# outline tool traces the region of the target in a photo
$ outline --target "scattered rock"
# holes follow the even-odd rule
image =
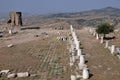
[[[9,45],[6,46],[8,47],[13,47],[13,44],[9,44]]]
[[[11,71],[9,70],[2,70],[1,69],[0,74],[7,74]]]
[[[107,68],[107,70],[111,70],[111,68]]]
[[[38,75],[36,74],[30,74],[30,77],[36,77]]]
[[[28,72],[25,72],[21,73],[17,73],[17,77],[29,77],[29,73]]]
[[[8,73],[7,78],[15,78],[16,76],[16,74],[14,73],[10,74],[9,75]]]

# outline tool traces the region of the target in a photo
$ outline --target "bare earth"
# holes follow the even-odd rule
[[[3,40],[1,40],[0,49],[0,70],[8,69],[11,70],[12,73],[27,72],[28,72],[31,74],[37,74],[37,77],[21,78],[13,78],[9,80],[67,80],[69,78],[70,78],[69,58],[68,49],[67,51],[67,46],[64,41],[59,41],[55,38],[58,36],[60,36],[57,32],[59,31],[50,30],[45,29],[47,30],[42,29],[44,30],[31,30],[23,31],[13,36],[7,37],[7,39]],[[6,75],[2,75],[2,77],[0,77],[1,80],[8,80],[5,76]],[[8,49],[7,44],[10,44],[11,42],[14,46],[9,48]],[[61,36],[66,34],[65,30],[64,32],[60,31],[61,35]],[[35,37],[34,35],[39,35],[39,37]],[[49,35],[47,35],[42,32],[45,32]]]
[[[93,36],[89,34],[88,30],[84,29],[83,30],[79,30],[77,31],[77,35],[79,35],[78,38],[79,36],[79,40],[80,40],[82,45],[81,46],[83,47],[83,51],[86,56],[85,56],[88,61],[87,64],[90,70],[91,76],[89,80],[120,80],[120,60],[118,59],[114,56],[106,49],[105,49],[103,44],[99,44],[101,43],[93,37]]]
[[[13,78],[9,80],[70,80],[70,76],[71,72],[70,73],[69,58],[69,53],[68,51],[66,42],[56,40],[56,36],[57,37],[61,35],[68,35],[68,30],[59,30],[60,34],[59,35],[57,30],[39,29],[41,30],[31,30],[21,31],[13,36],[5,37],[7,38],[2,38],[0,41],[0,70],[6,69],[10,69],[12,73],[22,72],[26,72],[26,71],[32,74],[36,74],[38,75],[37,77],[23,78]],[[88,30],[84,29],[80,30],[76,30],[76,32],[81,42],[81,47],[83,47],[83,55],[84,53],[87,61],[88,61],[87,64],[91,74],[91,76],[89,80],[120,80],[120,60],[114,56],[106,49],[105,49],[103,44],[102,44],[91,35],[89,34]],[[7,47],[8,43],[9,45],[10,43],[14,44],[14,46],[10,48]],[[0,77],[1,80],[3,79],[7,80],[4,76],[2,77]],[[41,33],[45,33],[43,32],[47,32],[48,35]],[[35,35],[37,35],[40,37],[35,37]]]

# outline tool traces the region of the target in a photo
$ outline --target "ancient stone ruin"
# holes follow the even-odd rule
[[[71,74],[71,80],[82,80],[80,79],[85,80],[89,78],[90,78],[90,73],[88,68],[86,64],[85,63],[86,60],[85,59],[84,55],[82,54],[82,50],[80,46],[81,42],[79,41],[76,33],[72,26],[73,25],[70,26],[71,36],[70,35],[69,40],[70,48],[69,46],[70,56],[70,65],[72,73]]]
[[[9,19],[7,23],[10,24],[12,25],[10,26],[22,26],[22,13],[20,12],[10,12],[9,15]]]
[[[22,26],[22,13],[20,12],[10,12],[9,15],[9,20],[7,21],[7,25],[6,30],[7,30],[9,34],[11,34],[15,33],[15,31],[20,29],[21,28],[17,26]],[[14,30],[14,31],[13,32],[13,30]]]

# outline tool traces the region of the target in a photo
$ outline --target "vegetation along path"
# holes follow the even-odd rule
[[[83,30],[78,30],[76,31],[80,41],[81,41],[81,47],[83,47],[83,51],[86,56],[85,56],[88,62],[87,63],[88,67],[90,70],[91,75],[90,80],[120,80],[120,60],[118,59],[114,56],[106,49],[105,49],[103,44],[100,44],[99,40],[96,40],[94,36],[90,35],[88,30],[86,29],[81,29]]]

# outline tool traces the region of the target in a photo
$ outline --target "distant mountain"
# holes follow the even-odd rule
[[[71,13],[64,13],[52,14],[45,16],[41,17],[43,18],[47,18],[47,19],[49,18],[53,19],[51,18],[56,19],[61,19],[67,21],[67,23],[71,24],[75,24],[83,26],[93,26],[93,27],[103,22],[108,22],[115,25],[115,26],[119,24],[120,22],[120,9],[111,7],[105,7],[107,8],[97,9],[96,9],[88,11],[81,12]]]
[[[47,26],[47,25],[52,27],[53,27],[53,25],[56,26],[61,26],[59,27],[66,25],[65,27],[69,25],[70,24],[71,24],[77,27],[91,26],[94,27],[99,24],[103,22],[108,22],[116,26],[119,24],[120,24],[120,9],[111,7],[105,7],[107,8],[97,9],[86,11],[81,12],[69,13],[59,13],[55,14],[39,15],[31,14],[27,13],[23,13],[23,24],[26,25],[31,25],[35,24],[43,27],[44,25]],[[0,20],[4,20],[4,18],[5,18],[6,21],[8,18],[9,13],[5,14],[0,14]],[[8,16],[6,18],[2,16],[6,16],[4,15]],[[52,24],[52,26],[50,25]]]
[[[120,9],[111,7],[108,7],[100,9],[95,9],[93,10],[80,12],[72,13],[65,13],[51,14],[44,17],[51,18],[62,18],[60,17],[67,18],[73,18],[83,16],[81,17],[85,16],[98,15],[107,16],[105,15],[110,16],[116,16],[114,17],[120,16]]]
[[[107,16],[105,15],[109,16],[107,15],[112,16],[120,16],[119,12],[120,14],[120,9],[111,7],[105,7],[107,8],[93,10],[89,11],[82,12],[83,15],[86,14],[90,15],[91,13],[94,14],[95,14],[99,15],[97,14],[102,15]]]

